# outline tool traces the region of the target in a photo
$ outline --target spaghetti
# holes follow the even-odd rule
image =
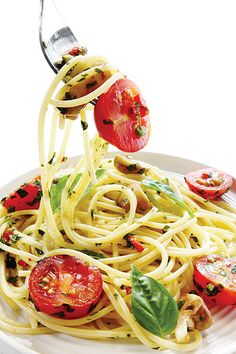
[[[131,310],[131,295],[125,290],[132,286],[130,278],[131,265],[135,265],[146,275],[162,283],[177,302],[183,293],[193,290],[193,263],[196,257],[208,254],[217,253],[227,256],[235,256],[236,210],[222,202],[210,202],[191,192],[182,181],[160,170],[156,167],[144,164],[145,174],[131,172],[124,174],[115,167],[113,159],[105,159],[108,144],[97,135],[89,142],[87,117],[88,111],[93,108],[91,103],[124,75],[100,57],[76,57],[68,62],[59,72],[48,89],[41,108],[38,129],[40,171],[43,196],[38,210],[23,210],[7,213],[5,208],[1,207],[0,232],[2,242],[4,232],[10,228],[16,236],[12,243],[1,242],[0,267],[0,294],[13,310],[20,309],[27,316],[24,322],[11,318],[2,306],[0,313],[0,327],[4,330],[19,334],[38,334],[58,332],[83,338],[135,338],[152,349],[158,347],[186,351],[197,349],[201,341],[201,333],[197,330],[192,331],[190,343],[177,343],[173,332],[163,338],[149,332],[136,321]],[[91,265],[98,267],[102,273],[103,283],[103,294],[96,306],[86,317],[75,319],[56,318],[37,311],[29,298],[28,283],[31,270],[41,258],[55,255],[66,255],[78,257]],[[71,130],[75,128],[79,120],[65,119],[61,108],[71,109],[78,107],[81,122],[85,153],[68,172],[63,161],[70,136]],[[137,213],[137,197],[131,185],[140,186],[144,177],[157,181],[164,181],[185,204],[187,209],[181,208],[162,193],[158,194],[150,189],[147,193],[150,205],[144,213]],[[109,72],[108,77],[98,88],[80,98],[64,100],[65,93],[79,81],[98,70]],[[52,206],[50,191],[55,180],[67,173],[68,177],[61,194],[60,205],[55,211]],[[49,107],[54,107],[51,122],[49,148],[46,152],[45,128]],[[140,253],[134,248],[127,247],[127,235],[132,234],[144,249]],[[55,155],[58,128],[63,133],[59,150]],[[116,202],[121,195],[126,202],[125,206]],[[66,77],[67,82],[61,87],[57,88]],[[19,266],[19,261],[25,262],[27,267]],[[76,75],[70,78],[69,74],[74,71]],[[14,267],[8,267],[10,262],[14,262]]]

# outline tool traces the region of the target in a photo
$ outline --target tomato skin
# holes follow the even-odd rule
[[[199,296],[201,296],[206,303],[221,305],[236,305],[236,261],[232,259],[228,259],[219,255],[210,255],[206,256],[203,256],[197,259],[195,263],[193,279],[195,288],[195,290]]]
[[[7,243],[9,243],[11,239],[11,236],[13,236],[13,231],[7,230],[6,229],[2,236]]]
[[[233,178],[229,175],[223,172],[213,168],[206,168],[186,174],[185,180],[189,187],[191,191],[208,200],[213,200],[219,197],[225,193],[232,186],[233,182]]]
[[[88,314],[92,307],[96,305],[101,295],[102,289],[102,278],[99,269],[93,266],[86,265],[84,261],[75,257],[64,255],[59,255],[55,256],[51,256],[43,259],[32,270],[29,280],[29,287],[30,297],[36,308],[40,311],[53,316],[57,317],[68,318],[66,319],[83,317]]]
[[[10,212],[33,209],[38,209],[40,204],[40,200],[42,195],[41,183],[40,182],[40,177],[38,176],[30,181],[21,185],[19,189],[12,193],[6,198],[2,201],[4,207]]]
[[[109,89],[107,92],[98,97],[94,110],[94,115],[96,126],[100,136],[107,141],[121,150],[127,152],[134,152],[143,148],[148,142],[150,132],[149,111],[139,89],[131,80],[125,79],[119,79]]]

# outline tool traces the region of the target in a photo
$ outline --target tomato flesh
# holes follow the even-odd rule
[[[143,148],[147,143],[149,137],[150,131],[149,111],[143,98],[138,88],[131,80],[125,79],[119,79],[109,89],[107,92],[98,97],[94,110],[94,115],[96,126],[100,136],[105,140],[114,145],[121,150],[127,152],[134,152]]]
[[[228,259],[223,257],[219,255],[210,255],[206,256],[203,256],[196,260],[194,270],[194,274],[193,278],[195,290],[199,296],[201,296],[206,303],[209,303],[221,305],[236,305],[236,261],[232,259]]]
[[[221,171],[211,168],[206,168],[196,171],[192,172],[186,175],[185,180],[189,187],[191,191],[199,195],[205,199],[212,200],[217,198],[224,194],[232,186],[233,182],[233,178],[229,175]]]
[[[67,255],[58,255],[45,258],[34,267],[29,278],[29,287],[30,297],[36,308],[40,311],[50,315],[63,318],[78,318],[86,316],[88,314],[92,307],[96,305],[101,295],[102,289],[102,279],[101,274],[98,268],[93,266],[88,266],[83,260]]]
[[[2,200],[3,206],[10,212],[18,211],[22,210],[37,209],[39,208],[40,202],[42,195],[42,191],[41,186],[40,177],[37,177],[32,180],[28,182],[21,185],[19,189],[12,193],[7,197]]]

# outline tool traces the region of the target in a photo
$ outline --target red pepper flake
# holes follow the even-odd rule
[[[125,290],[126,290],[126,293],[127,295],[131,294],[132,288],[128,286],[127,286]]]
[[[66,53],[68,54],[75,57],[75,56],[82,55],[86,54],[87,51],[86,48],[85,48],[81,46],[76,46],[74,47]]]
[[[130,243],[138,252],[142,252],[144,249],[144,248],[140,242],[136,240],[136,238],[131,234],[126,234],[124,238],[126,239],[128,247],[130,247]]]
[[[5,241],[9,243],[11,239],[11,237],[13,234],[13,232],[11,231],[5,231],[3,234],[3,239],[4,237]]]
[[[25,261],[21,260],[18,261],[18,265],[19,265],[23,267],[27,267],[28,265]]]

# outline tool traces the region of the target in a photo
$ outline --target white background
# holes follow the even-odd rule
[[[219,168],[236,176],[235,148],[236,86],[236,1],[200,0],[196,1],[122,0],[117,1],[105,0],[66,0],[56,0],[61,11],[78,36],[79,41],[87,46],[90,54],[101,54],[106,56],[136,82],[141,89],[151,111],[152,134],[146,150],[179,156],[199,161]],[[1,165],[0,186],[24,172],[38,165],[37,140],[37,122],[39,108],[45,92],[54,75],[42,56],[38,41],[38,25],[39,1],[25,0],[23,1],[2,1],[0,26],[1,40],[1,85],[0,140]],[[70,151],[75,155],[83,152],[79,136]]]

